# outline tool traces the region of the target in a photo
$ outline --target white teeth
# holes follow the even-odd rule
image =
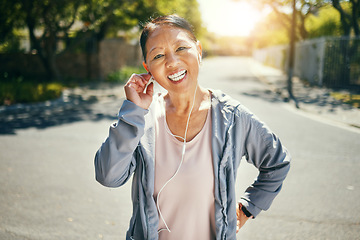
[[[185,76],[186,70],[181,70],[183,71],[180,71],[176,73],[169,76],[167,77],[171,80],[174,81],[178,81],[180,80]]]

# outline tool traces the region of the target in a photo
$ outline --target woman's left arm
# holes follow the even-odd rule
[[[251,215],[255,217],[263,210],[267,210],[270,206],[274,199],[281,190],[284,179],[285,179],[290,168],[290,163],[291,157],[288,151],[282,144],[280,140],[264,123],[260,121],[252,114],[245,114],[245,118],[242,117],[243,122],[242,126],[242,130],[245,134],[243,140],[243,148],[244,154],[248,162],[252,163],[259,171],[258,177],[251,186],[248,187],[240,202]]]

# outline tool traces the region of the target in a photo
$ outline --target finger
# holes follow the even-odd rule
[[[135,81],[131,81],[133,82],[130,82],[125,86],[136,91],[137,92],[142,92],[144,89],[145,88],[141,86]]]
[[[152,81],[148,86],[146,90],[146,94],[152,96],[154,92],[154,84]]]
[[[144,91],[146,86],[146,85],[148,81],[142,76],[138,75],[136,77],[136,82]]]
[[[147,80],[149,80],[150,79],[152,75],[148,72],[149,73],[146,73],[138,74],[143,77]]]
[[[236,233],[238,233],[240,229],[240,221],[238,219],[237,224]]]
[[[146,80],[143,79],[143,77],[137,74],[133,74],[130,78],[128,82],[124,85],[135,90],[138,92],[143,92],[145,89],[146,84]]]
[[[132,82],[139,84],[140,83],[148,81],[148,79],[147,81],[148,77],[143,75],[144,74],[134,74],[136,73],[132,74],[128,81],[129,83]]]
[[[148,83],[152,76],[150,73],[142,73],[144,74],[139,74],[139,75],[145,83],[146,85]]]
[[[133,87],[131,88],[135,87],[136,83],[136,74],[132,74],[131,76],[125,85],[125,87]]]

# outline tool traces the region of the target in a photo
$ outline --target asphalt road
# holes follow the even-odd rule
[[[94,180],[93,158],[96,151],[107,135],[108,127],[115,119],[121,100],[116,97],[123,94],[121,89],[115,89],[115,96],[111,94],[98,98],[98,102],[46,109],[39,111],[25,110],[12,116],[0,116],[2,133],[0,137],[0,239],[8,240],[97,239],[124,239],[131,212],[130,182],[121,188],[111,189],[103,187]],[[246,240],[269,239],[360,239],[360,159],[359,155],[360,137],[359,133],[316,121],[301,114],[287,103],[283,102],[255,77],[252,66],[253,62],[246,58],[213,58],[204,60],[199,79],[203,86],[215,89],[220,89],[238,99],[276,132],[293,155],[292,168],[281,192],[270,209],[247,223],[238,235],[238,239]],[[239,168],[237,185],[238,195],[251,183],[256,175],[256,170],[244,161]]]

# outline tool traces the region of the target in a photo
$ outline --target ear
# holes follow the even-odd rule
[[[143,60],[143,64],[142,62],[143,66],[148,73],[149,71],[147,65]]]
[[[196,45],[198,52],[199,57],[199,61],[201,61],[202,55],[202,46],[199,40],[198,42],[197,40]]]

